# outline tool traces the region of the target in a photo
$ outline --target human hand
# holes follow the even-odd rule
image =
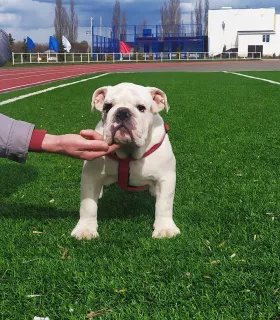
[[[71,157],[76,158],[87,160],[93,160],[99,157],[101,157],[118,149],[119,147],[118,145],[114,145],[110,146],[103,140],[103,136],[96,132],[92,130],[81,130],[80,135],[74,134],[67,134],[58,136],[46,134],[44,139],[42,143],[42,151],[61,154]]]

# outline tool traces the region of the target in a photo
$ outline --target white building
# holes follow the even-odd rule
[[[264,56],[280,55],[280,14],[276,14],[275,8],[245,9],[233,9],[230,7],[224,7],[217,10],[209,10],[208,34],[209,40],[209,54],[214,55],[222,52],[225,45],[227,50],[238,50],[239,56],[248,56],[248,53],[253,52],[260,52]]]

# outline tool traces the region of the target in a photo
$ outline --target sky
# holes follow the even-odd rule
[[[54,29],[53,25],[54,17],[55,0],[0,0],[0,28],[11,34],[17,40],[22,40],[27,36],[31,37],[34,42],[43,43],[47,43],[50,35],[54,35]],[[99,26],[100,15],[104,26],[110,26],[112,18],[113,7],[116,0],[75,0],[76,10],[79,20],[79,32],[78,41],[85,40],[90,42],[90,35],[86,33],[90,30],[90,17],[94,16],[94,24]],[[160,20],[160,8],[165,0],[120,0],[121,8],[127,15],[128,24],[140,24],[144,17],[149,24],[158,24]],[[280,13],[280,0],[209,0],[210,4],[210,9],[216,9],[222,6],[231,6],[234,8],[258,8],[275,7],[276,11]],[[181,4],[184,22],[188,24],[190,17],[190,13],[194,8],[196,0],[181,0]],[[69,8],[69,0],[62,0],[66,8]]]

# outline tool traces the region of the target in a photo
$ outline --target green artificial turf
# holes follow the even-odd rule
[[[177,184],[174,208],[174,219],[182,234],[174,239],[151,239],[155,200],[147,192],[135,193],[122,191],[115,186],[108,187],[99,205],[98,217],[100,239],[80,242],[70,237],[70,233],[78,221],[80,182],[82,162],[61,156],[42,154],[29,154],[26,166],[0,159],[0,319],[30,319],[37,316],[53,319],[85,319],[88,313],[106,308],[96,319],[280,319],[280,137],[279,86],[224,73],[143,73],[139,74],[116,74],[35,96],[0,107],[0,112],[30,122],[55,134],[78,132],[82,129],[94,127],[101,114],[89,112],[92,92],[100,86],[116,84],[123,81],[158,87],[166,92],[171,108],[170,112],[162,115],[171,128],[170,137],[177,162]],[[68,249],[69,258],[62,259],[64,248]]]
[[[255,77],[257,77],[274,81],[279,82],[280,82],[280,72],[272,71],[255,71],[253,72],[240,72],[240,73],[249,75]]]

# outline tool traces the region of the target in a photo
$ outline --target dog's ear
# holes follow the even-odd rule
[[[102,110],[105,98],[106,95],[108,90],[108,87],[102,87],[98,89],[93,93],[92,100],[92,106],[91,111],[94,111],[94,108],[101,112]]]
[[[157,113],[163,110],[164,109],[166,109],[167,113],[169,111],[169,107],[166,94],[161,90],[157,88],[151,87],[150,86],[149,90],[152,96],[153,100],[153,104],[152,109],[153,113]]]

